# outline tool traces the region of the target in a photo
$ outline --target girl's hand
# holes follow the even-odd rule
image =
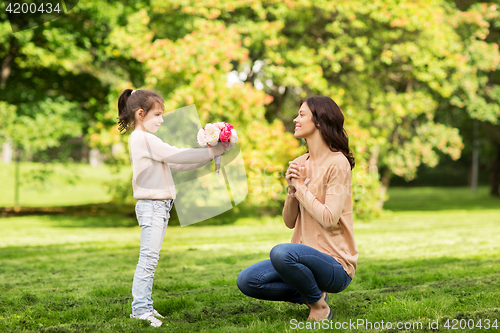
[[[215,156],[219,156],[223,155],[226,151],[226,147],[225,146],[221,144],[218,144],[212,148],[215,155]]]

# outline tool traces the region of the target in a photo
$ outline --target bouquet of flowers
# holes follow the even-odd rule
[[[207,123],[204,128],[203,128],[198,131],[197,138],[198,144],[202,147],[212,147],[216,146],[219,142],[230,149],[238,142],[238,136],[236,131],[231,124],[223,122],[217,122],[215,123]],[[221,160],[221,156],[215,156],[215,171],[219,174]]]

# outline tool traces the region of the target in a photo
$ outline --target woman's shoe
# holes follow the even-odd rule
[[[332,320],[333,318],[333,314],[330,308],[330,311],[328,315],[328,319]]]

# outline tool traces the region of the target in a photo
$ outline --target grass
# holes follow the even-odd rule
[[[138,254],[140,231],[134,219],[116,213],[102,216],[27,216],[0,218],[0,332],[190,332],[294,332],[304,325],[308,314],[305,306],[251,299],[240,293],[235,283],[238,272],[255,262],[268,258],[270,249],[276,244],[289,241],[292,231],[286,228],[279,217],[241,218],[232,225],[212,226],[168,227],[156,275],[153,296],[156,308],[167,316],[163,327],[152,328],[142,321],[130,319],[131,285]],[[406,332],[427,331],[442,332],[450,330],[444,326],[447,320],[470,321],[500,320],[500,272],[500,208],[497,201],[479,200],[480,207],[469,197],[465,189],[396,189],[390,191],[389,211],[377,220],[355,224],[355,233],[360,255],[356,276],[350,286],[342,293],[331,295],[329,303],[334,313],[332,325],[353,322],[390,323],[402,322],[412,326],[414,322],[423,322],[422,328],[408,328]],[[371,330],[362,324],[349,331],[397,332],[401,330],[383,328]],[[494,332],[499,330],[483,328],[458,331]],[[439,328],[433,331],[427,326],[438,319]],[[331,329],[306,330],[321,332]]]
[[[480,186],[475,194],[472,193],[470,188],[466,187],[394,187],[389,189],[389,200],[385,203],[384,208],[388,210],[397,211],[431,211],[454,210],[481,210],[500,209],[500,199],[489,195],[489,186]]]

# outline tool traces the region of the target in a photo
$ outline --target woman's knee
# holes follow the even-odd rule
[[[274,266],[281,263],[287,262],[291,260],[293,260],[293,251],[289,243],[285,243],[283,244],[279,244],[273,247],[270,253],[270,258],[273,265]]]
[[[247,267],[238,274],[237,281],[237,286],[242,293],[248,296],[250,296],[250,277],[248,273],[248,268],[250,267]]]

